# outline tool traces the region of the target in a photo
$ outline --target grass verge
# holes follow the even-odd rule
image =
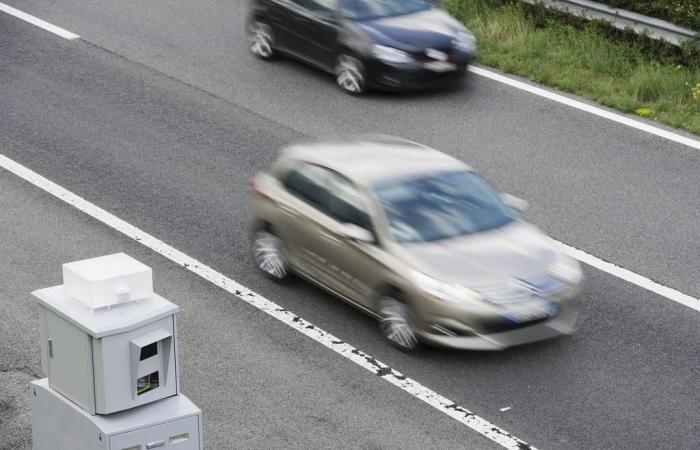
[[[536,7],[527,6],[517,1],[501,0],[445,0],[444,5],[450,13],[467,25],[477,38],[479,49],[478,60],[487,65],[529,78],[537,82],[592,99],[607,106],[645,117],[650,117],[675,127],[700,135],[700,95],[693,94],[700,91],[700,58],[694,58],[694,52],[678,51],[657,43],[650,43],[649,39],[615,31],[607,24],[574,19]]]

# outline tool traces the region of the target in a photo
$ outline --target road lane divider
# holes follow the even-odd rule
[[[683,305],[700,312],[700,300],[691,296],[669,287],[665,286],[650,279],[596,257],[578,249],[565,244],[558,241],[554,241],[555,245],[559,247],[562,252],[577,260],[623,280]]]
[[[57,26],[12,7],[3,3],[0,3],[0,10],[6,13],[25,21],[43,29],[66,39],[71,40],[80,38],[80,36]]]
[[[201,262],[191,257],[147,233],[5,156],[0,154],[0,167],[12,173],[132,239],[226,291],[342,356],[402,390],[491,440],[510,450],[537,450],[527,443],[434,391],[329,333],[231,279]]]
[[[478,66],[469,66],[468,70],[473,73],[530,93],[595,115],[663,138],[695,149],[700,150],[700,140],[694,139],[632,118],[622,114],[605,109],[529,84]]]

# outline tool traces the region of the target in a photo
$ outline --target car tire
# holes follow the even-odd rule
[[[379,302],[380,329],[384,337],[389,343],[403,351],[408,352],[412,352],[418,349],[420,345],[419,339],[414,327],[410,308],[406,303],[390,296],[381,298]]]
[[[366,88],[365,70],[361,61],[354,57],[346,54],[341,54],[336,60],[335,70],[336,82],[339,87],[345,92],[351,95],[360,95],[365,92]]]
[[[270,26],[258,21],[251,21],[248,27],[248,36],[250,44],[250,51],[258,58],[264,60],[272,60],[276,54],[274,47],[274,36]]]
[[[284,243],[273,231],[262,229],[254,232],[252,247],[252,251],[256,267],[267,277],[277,282],[282,282],[290,278],[290,269],[284,248]]]

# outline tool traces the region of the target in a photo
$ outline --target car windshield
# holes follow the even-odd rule
[[[379,18],[409,14],[430,9],[432,6],[432,2],[425,0],[342,0],[342,13],[344,17],[356,20],[367,20]]]
[[[388,218],[390,235],[399,243],[409,243],[433,241],[495,229],[513,221],[516,217],[514,212],[501,199],[499,194],[483,179],[472,171],[448,171],[407,179],[388,181],[375,186],[375,192]]]

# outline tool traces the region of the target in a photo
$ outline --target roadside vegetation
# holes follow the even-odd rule
[[[700,42],[690,42],[680,48],[637,35],[630,31],[620,31],[603,22],[592,22],[514,0],[445,0],[444,5],[452,14],[467,25],[477,38],[479,49],[478,61],[565,91],[590,98],[600,103],[626,112],[656,119],[672,126],[682,128],[700,135]]]

